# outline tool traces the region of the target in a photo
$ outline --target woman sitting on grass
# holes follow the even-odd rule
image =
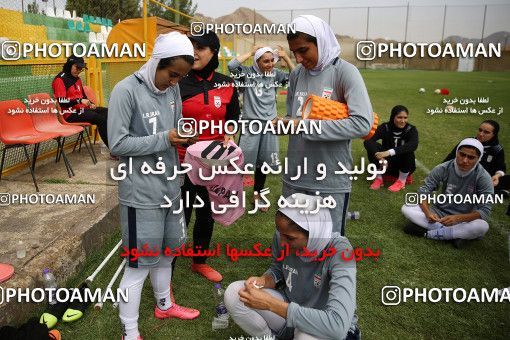
[[[409,110],[404,106],[398,105],[392,108],[389,122],[384,123],[378,127],[372,138],[364,142],[370,162],[377,164],[380,169],[386,161],[387,170],[385,174],[393,176],[397,180],[387,189],[393,192],[397,192],[405,188],[406,181],[409,175],[413,173],[416,169],[414,152],[418,146],[418,132],[415,126],[408,123]],[[384,185],[383,175],[378,175],[371,185],[369,189],[377,190]],[[382,144],[376,141],[382,140]]]
[[[498,193],[502,193],[507,196],[510,189],[510,176],[505,174],[506,171],[505,156],[503,148],[499,142],[498,134],[500,129],[499,124],[493,120],[485,120],[480,125],[475,138],[482,143],[484,150],[480,162],[484,169],[488,172],[491,177],[495,192]],[[457,146],[456,146],[445,159],[444,162],[455,158]]]
[[[483,145],[475,138],[466,138],[459,143],[456,150],[456,158],[436,166],[425,179],[424,184],[417,190],[420,195],[419,205],[402,205],[402,213],[410,221],[403,230],[409,234],[439,240],[453,240],[453,245],[459,249],[464,244],[463,240],[481,239],[489,229],[488,221],[490,216],[492,205],[487,197],[494,193],[490,176],[484,168],[479,164],[483,151]],[[441,194],[457,198],[453,200],[438,200],[433,204],[429,204],[428,200],[420,198],[429,196],[441,187]],[[460,203],[458,198],[464,198]]]

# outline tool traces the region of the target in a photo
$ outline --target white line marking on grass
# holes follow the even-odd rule
[[[428,175],[430,172],[430,170],[422,163],[417,159],[415,159],[416,165]]]

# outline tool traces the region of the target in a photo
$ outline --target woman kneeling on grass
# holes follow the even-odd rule
[[[225,294],[225,303],[234,321],[246,332],[252,336],[261,337],[276,335],[280,339],[342,339],[353,336],[348,332],[355,311],[356,285],[356,270],[354,261],[343,261],[339,255],[341,251],[351,247],[349,241],[338,233],[333,233],[330,211],[326,208],[320,208],[317,213],[312,213],[323,198],[298,193],[287,198],[290,207],[279,208],[275,220],[277,230],[273,238],[272,251],[273,261],[269,269],[260,277],[251,277],[244,281],[236,281],[229,285]],[[321,258],[323,252],[334,247],[337,253],[331,257]],[[292,207],[296,202],[300,204],[306,201],[310,202],[303,212],[300,208]],[[302,251],[305,247],[313,253],[306,256]],[[284,283],[283,291],[276,288],[279,283]],[[288,256],[283,256],[287,248],[289,251]]]

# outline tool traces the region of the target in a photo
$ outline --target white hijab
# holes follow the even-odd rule
[[[457,163],[456,158],[454,161],[454,165],[456,174],[461,177],[465,177],[471,173],[475,168],[478,163],[479,163],[484,152],[484,148],[481,142],[474,138],[467,138],[463,140],[462,140],[457,147],[456,152],[457,153],[462,146],[470,146],[474,147],[479,150],[480,154],[478,158],[477,162],[470,170],[466,171],[461,170],[458,166]]]
[[[322,201],[322,198],[318,196],[313,196],[297,193],[285,198],[292,206],[295,202],[304,204],[307,199],[309,203],[306,208],[286,207],[278,210],[293,221],[299,226],[309,232],[307,247],[312,252],[316,250],[319,258],[322,252],[330,242],[332,237],[332,220],[330,212],[327,208],[320,208],[318,212],[314,214],[301,213],[305,211],[309,212],[317,209],[317,203]],[[315,258],[309,257],[299,257],[306,262],[310,262]]]
[[[268,52],[270,52],[273,54],[273,58],[275,63],[279,60],[278,51],[274,50],[269,47],[260,47],[255,53],[253,59],[253,66],[258,73],[262,74],[257,62],[260,57],[264,54]]]
[[[315,75],[321,71],[335,59],[340,53],[340,46],[331,27],[323,20],[313,15],[301,15],[294,19],[290,25],[294,25],[296,32],[302,32],[317,38],[318,58],[317,65],[311,70],[309,70],[310,74]]]
[[[187,36],[177,32],[171,32],[159,35],[156,39],[151,57],[135,74],[137,76],[144,81],[151,91],[158,95],[166,93],[168,88],[162,91],[157,88],[154,84],[157,67],[161,59],[166,58],[183,55],[189,55],[193,57],[194,55],[193,45]]]

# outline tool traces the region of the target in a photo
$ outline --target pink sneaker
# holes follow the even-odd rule
[[[397,192],[405,188],[405,183],[399,180],[396,180],[389,188],[388,186],[388,190],[392,192]]]
[[[213,282],[218,282],[222,281],[223,278],[221,274],[208,265],[206,264],[199,264],[193,263],[191,268],[193,272],[196,272],[200,274],[209,280]]]
[[[380,188],[380,187],[384,186],[384,183],[382,179],[378,178],[376,178],[372,183],[370,187],[368,187],[372,190],[379,190]]]
[[[190,308],[183,307],[174,303],[169,309],[164,311],[160,309],[156,306],[154,313],[155,317],[159,319],[172,318],[178,318],[184,320],[189,320],[197,318],[201,314],[198,310]]]

